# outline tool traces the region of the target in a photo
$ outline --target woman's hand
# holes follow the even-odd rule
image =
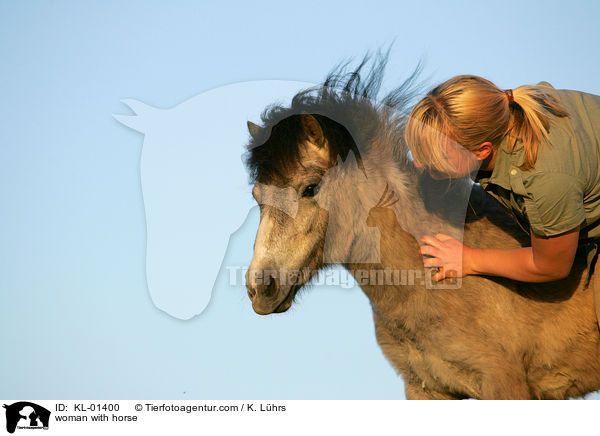
[[[561,279],[567,277],[574,261],[579,239],[579,226],[572,230],[556,236],[544,237],[538,236],[531,232],[531,247],[525,247],[510,249],[488,249],[472,248],[464,245],[453,237],[444,234],[426,235],[421,239],[424,244],[420,249],[421,254],[433,256],[424,260],[424,267],[439,267],[440,271],[433,276],[433,281],[439,281],[445,278],[456,277],[463,277],[467,275],[487,275],[498,276],[524,282],[547,282]]]
[[[425,245],[421,246],[420,253],[424,255],[429,255],[434,257],[424,259],[424,267],[438,267],[439,271],[432,277],[434,281],[439,281],[445,278],[456,277],[463,277],[473,273],[470,260],[470,253],[472,249],[451,236],[439,233],[434,236],[430,235],[423,236],[421,240]]]

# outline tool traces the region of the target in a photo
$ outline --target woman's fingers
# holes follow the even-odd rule
[[[438,249],[432,246],[426,245],[424,245],[419,248],[421,254],[426,255],[434,256],[435,257],[438,251]]]
[[[440,259],[434,257],[432,258],[427,258],[423,260],[424,266],[427,267],[439,267],[443,266],[443,265]]]
[[[456,270],[447,270],[443,268],[439,268],[438,272],[432,276],[432,281],[437,282],[442,280],[447,279],[449,284],[456,284],[456,280],[459,276]]]
[[[421,238],[421,241],[425,243],[434,247],[439,248],[441,245],[441,241],[434,236],[430,235],[426,235]]]
[[[454,239],[456,239],[451,236],[444,234],[439,233],[435,235],[435,238],[438,238],[436,239],[442,242],[446,242],[445,241]]]
[[[423,263],[424,267],[438,267],[438,271],[432,276],[432,281],[437,282],[445,279],[454,280],[463,276],[462,263],[463,251],[464,245],[454,237],[441,233],[434,235],[424,235],[420,240],[426,245],[422,245],[419,250],[422,255],[432,256],[429,258],[424,258]]]

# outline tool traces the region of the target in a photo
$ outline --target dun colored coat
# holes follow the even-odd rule
[[[257,314],[281,313],[290,307],[298,290],[320,269],[337,262],[353,273],[372,305],[377,340],[390,363],[404,379],[407,399],[567,399],[600,389],[600,337],[593,308],[592,289],[582,289],[588,269],[583,251],[579,252],[569,278],[545,284],[521,283],[497,277],[465,276],[459,289],[432,289],[422,278],[430,277],[430,270],[423,267],[418,241],[423,234],[447,233],[463,239],[464,244],[474,247],[510,248],[523,246],[529,238],[476,184],[471,191],[469,180],[435,181],[415,170],[403,140],[403,128],[416,74],[379,103],[375,103],[386,58],[379,58],[365,78],[360,76],[366,60],[354,71],[345,74],[344,67],[331,74],[322,86],[297,94],[290,107],[272,106],[263,114],[261,127],[249,122],[251,137],[247,160],[261,214],[254,255],[247,276],[248,293]],[[409,272],[414,279],[399,283],[364,280],[364,270],[378,272],[391,270]],[[377,239],[372,236],[375,228],[379,230]],[[283,280],[296,272],[294,280]]]

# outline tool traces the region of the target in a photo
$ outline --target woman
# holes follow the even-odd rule
[[[429,170],[434,178],[471,176],[518,221],[531,236],[531,247],[504,250],[471,248],[444,234],[423,236],[422,254],[432,256],[424,260],[425,266],[440,268],[433,280],[438,280],[455,275],[464,276],[472,274],[501,276],[524,282],[545,282],[565,278],[569,273],[579,244],[600,238],[600,96],[569,90],[556,90],[547,82],[504,91],[489,81],[478,76],[464,75],[455,77],[436,87],[414,107],[407,124],[405,136],[416,166]],[[592,249],[589,264],[596,253]]]

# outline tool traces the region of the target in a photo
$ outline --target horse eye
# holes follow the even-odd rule
[[[309,184],[304,190],[302,194],[303,197],[313,197],[319,192],[320,186],[317,184]]]

